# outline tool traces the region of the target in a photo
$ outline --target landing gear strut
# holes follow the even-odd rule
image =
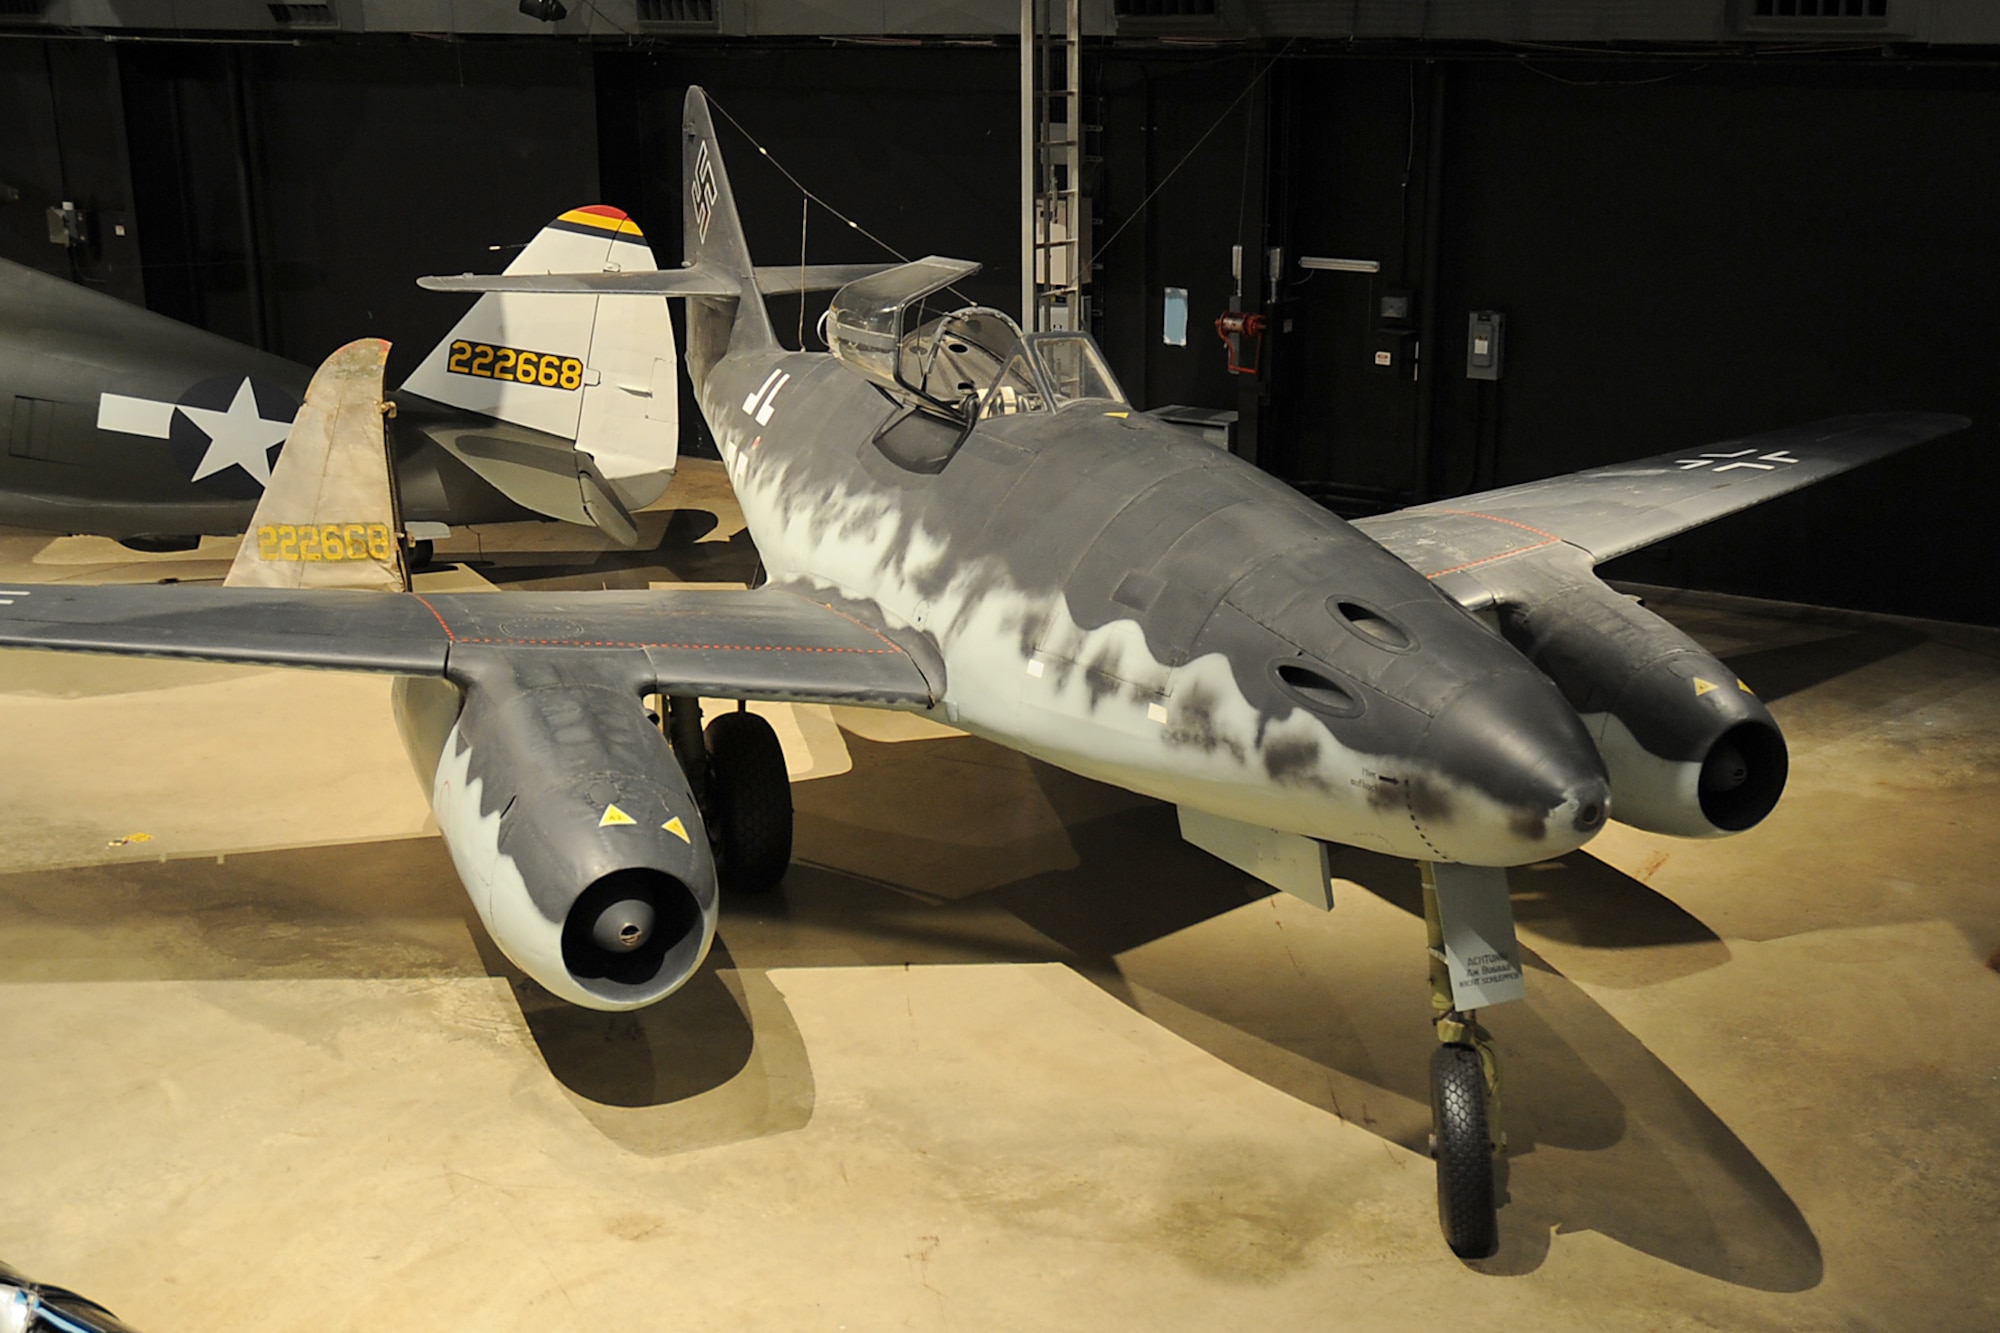
[[[792,854],[793,810],[787,766],[775,731],[762,716],[743,710],[723,714],[708,724],[705,732],[708,765],[705,785],[710,836],[715,849],[720,880],[726,890],[756,892],[773,887],[785,874]]]
[[[1460,1010],[1446,949],[1446,935],[1436,866],[1421,865],[1434,1024],[1440,1043],[1430,1062],[1430,1087],[1433,1115],[1432,1154],[1436,1162],[1440,1224],[1451,1250],[1462,1259],[1484,1259],[1498,1251],[1496,1164],[1506,1145],[1501,1112],[1501,1065],[1492,1035],[1477,1022],[1477,1010]],[[1482,872],[1489,884],[1497,881],[1501,909],[1506,910],[1504,870]],[[1482,874],[1459,866],[1446,868],[1457,877]],[[1506,918],[1506,945],[1514,951],[1510,918]],[[1518,956],[1515,952],[1514,977],[1518,988]]]
[[[723,889],[730,891],[760,891],[776,885],[790,865],[793,813],[788,772],[780,742],[770,723],[743,705],[718,716],[704,728],[700,702],[697,697],[661,695],[658,720],[704,817]]]

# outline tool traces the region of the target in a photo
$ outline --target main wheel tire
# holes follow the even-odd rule
[[[1431,1058],[1430,1072],[1440,1224],[1451,1250],[1462,1259],[1490,1258],[1498,1249],[1494,1154],[1487,1121],[1486,1078],[1480,1053],[1469,1045],[1443,1044]]]
[[[719,878],[724,890],[756,892],[772,887],[783,877],[791,859],[793,811],[788,773],[781,745],[769,722],[757,714],[741,711],[722,714],[707,725],[704,733],[709,759],[707,782],[710,827],[717,857]]]

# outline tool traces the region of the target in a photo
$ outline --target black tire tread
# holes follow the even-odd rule
[[[789,779],[782,748],[771,725],[758,714],[740,711],[722,714],[709,722],[704,732],[709,756],[708,789],[711,827],[715,837],[719,876],[725,890],[754,892],[772,888],[785,874],[792,855],[793,809]]]
[[[1486,1082],[1482,1059],[1475,1047],[1446,1043],[1437,1049],[1430,1063],[1440,1224],[1451,1250],[1463,1259],[1490,1258],[1498,1249],[1494,1162],[1487,1120]]]

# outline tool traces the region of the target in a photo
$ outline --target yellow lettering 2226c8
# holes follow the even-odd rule
[[[302,562],[371,560],[386,561],[390,559],[393,543],[389,525],[376,523],[329,523],[314,525],[275,524],[258,526],[257,533],[259,559],[269,562]]]

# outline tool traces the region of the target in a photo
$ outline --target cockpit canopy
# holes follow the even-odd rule
[[[1024,336],[1007,313],[975,305],[925,320],[925,298],[978,271],[977,263],[932,256],[857,280],[836,292],[822,327],[827,344],[836,357],[889,393],[923,411],[967,424],[998,416],[1054,411],[1081,400],[1127,401],[1099,351],[1087,334],[1055,332]]]

